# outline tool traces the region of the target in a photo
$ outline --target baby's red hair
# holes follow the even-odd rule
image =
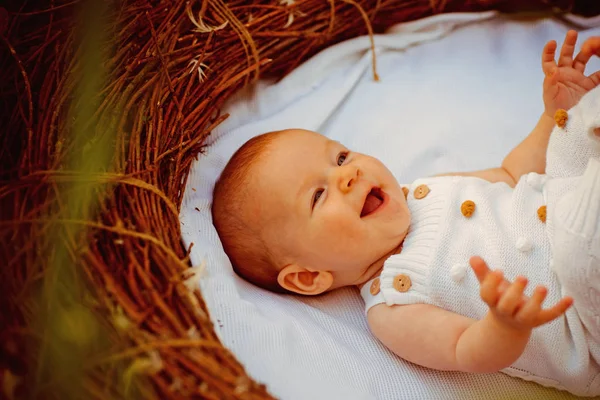
[[[250,178],[255,167],[267,150],[269,146],[283,131],[275,131],[256,136],[248,141],[236,151],[225,167],[214,187],[212,210],[213,223],[217,230],[224,249],[230,260],[236,273],[243,278],[260,287],[274,292],[287,293],[277,282],[279,268],[272,253],[264,240],[262,226],[246,207],[250,200],[248,196],[250,189]]]

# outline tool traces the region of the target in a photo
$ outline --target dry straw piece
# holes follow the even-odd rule
[[[266,386],[253,381],[232,354],[220,343],[197,285],[203,266],[189,270],[188,250],[181,245],[178,214],[187,175],[194,158],[201,157],[204,140],[227,116],[219,112],[227,98],[260,77],[282,77],[317,51],[347,38],[380,32],[393,24],[441,12],[489,10],[501,6],[513,11],[524,9],[575,8],[586,1],[467,1],[401,0],[144,1],[100,2],[79,0],[48,1],[45,5],[8,0],[0,11],[1,127],[0,248],[0,371],[4,398],[145,398],[270,399]]]

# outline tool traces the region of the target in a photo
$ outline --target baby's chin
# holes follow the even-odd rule
[[[394,238],[393,242],[396,244],[402,243],[406,237],[410,229],[411,219],[411,215],[405,202],[403,209],[398,211],[398,218],[399,219],[395,220],[396,225],[394,234]]]

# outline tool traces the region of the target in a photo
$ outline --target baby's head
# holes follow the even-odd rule
[[[314,295],[345,286],[359,285],[369,280],[381,267],[386,258],[396,251],[406,235],[410,222],[410,215],[403,192],[391,173],[379,160],[366,155],[350,151],[341,144],[314,132],[296,129],[258,135],[246,143],[233,155],[215,186],[212,211],[214,224],[219,234],[225,250],[238,274],[252,283],[272,291]]]

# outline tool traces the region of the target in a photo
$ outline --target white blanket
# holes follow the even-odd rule
[[[266,385],[272,394],[283,399],[455,399],[476,398],[569,399],[568,394],[499,374],[476,375],[433,371],[413,365],[394,356],[370,335],[364,316],[364,306],[357,289],[349,288],[315,298],[276,295],[250,285],[234,274],[211,221],[210,208],[213,185],[228,159],[239,146],[252,136],[268,131],[287,128],[303,128],[319,131],[358,151],[379,157],[402,182],[442,172],[463,171],[498,166],[505,155],[530,132],[542,111],[540,53],[546,41],[554,38],[561,43],[568,26],[556,20],[518,20],[491,13],[475,14],[447,14],[396,26],[388,34],[375,36],[379,82],[373,81],[368,37],[358,38],[333,46],[314,57],[277,84],[263,82],[235,97],[225,109],[232,114],[208,139],[206,151],[193,166],[188,180],[180,217],[183,240],[187,246],[194,242],[191,259],[197,270],[203,270],[199,283],[219,337],[244,365],[251,376]],[[600,20],[577,20],[595,27],[581,32],[580,41],[591,35],[600,35]],[[589,64],[587,72],[600,69],[600,63],[596,57]]]

